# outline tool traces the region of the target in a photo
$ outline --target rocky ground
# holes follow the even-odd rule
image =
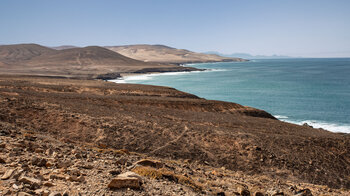
[[[0,142],[0,174],[1,178],[0,185],[0,195],[48,195],[52,196],[65,195],[257,195],[340,195],[350,193],[343,190],[331,189],[327,187],[303,183],[296,184],[292,182],[275,180],[263,175],[255,175],[251,176],[225,169],[212,167],[187,160],[179,161],[156,158],[122,149],[117,150],[90,146],[81,146],[61,141],[40,133],[19,129],[1,121]]]
[[[0,195],[166,195],[349,195],[350,181],[350,135],[333,133],[323,130],[280,122],[264,111],[231,103],[206,100],[171,88],[139,85],[121,84],[99,81],[25,77],[0,76]]]

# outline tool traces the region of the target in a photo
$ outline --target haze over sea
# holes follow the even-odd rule
[[[174,87],[179,90],[191,93],[203,98],[233,102],[265,110],[281,120],[298,124],[302,124],[307,123],[316,128],[323,128],[330,131],[350,133],[350,58],[304,58],[302,59],[282,59],[252,60],[248,62],[233,62],[213,63],[191,64],[192,67],[208,69],[210,70],[202,72],[178,73],[150,74],[146,75],[128,76],[121,80],[116,80],[116,82],[120,82],[157,85]]]

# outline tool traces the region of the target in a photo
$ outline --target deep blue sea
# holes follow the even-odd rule
[[[125,77],[123,80],[116,80],[116,82],[126,83],[149,84],[174,87],[179,90],[191,93],[203,98],[215,100],[229,101],[265,110],[281,120],[298,124],[308,123],[316,128],[322,128],[336,132],[345,132],[350,133],[350,58],[342,58],[316,59],[311,58],[307,59],[290,59],[252,60],[248,62],[234,62],[194,64],[186,65],[198,68],[208,69],[209,70],[199,72],[151,74]]]

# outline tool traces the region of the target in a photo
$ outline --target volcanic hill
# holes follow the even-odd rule
[[[126,45],[124,46],[105,46],[109,49],[131,58],[146,62],[170,63],[173,64],[197,63],[214,62],[220,62],[241,61],[246,61],[246,60],[239,58],[222,57],[222,56],[211,54],[198,53],[183,49],[178,49],[162,45]]]
[[[5,74],[28,75],[47,76],[76,78],[93,78],[110,79],[118,77],[120,73],[131,73],[136,72],[138,73],[151,72],[193,71],[198,69],[173,65],[169,65],[157,63],[149,63],[132,59],[102,47],[95,46],[91,46],[83,48],[74,48],[59,50],[57,50],[34,44],[20,44],[18,45],[6,45],[0,46],[0,73]]]

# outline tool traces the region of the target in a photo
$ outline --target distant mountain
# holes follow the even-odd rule
[[[35,57],[47,54],[51,54],[55,52],[55,50],[50,48],[35,44],[17,44],[15,45],[1,45],[0,48],[0,62],[7,63],[16,63],[20,61],[29,60]]]
[[[126,45],[124,46],[105,46],[109,49],[119,53],[130,58],[131,58],[146,62],[169,63],[175,64],[194,63],[212,62],[235,61],[245,61],[245,59],[239,58],[224,57],[216,54],[210,54],[198,53],[183,49],[178,49],[167,46],[161,45]]]
[[[105,74],[109,77],[115,77],[122,73],[164,72],[175,71],[189,71],[196,70],[198,69],[158,63],[149,63],[129,58],[120,54],[105,48],[96,46],[92,46],[81,48],[74,48],[58,50],[34,44],[18,44],[16,45],[4,45],[0,46],[0,74],[32,75],[53,76],[83,78],[103,78]]]
[[[253,55],[246,53],[239,53],[225,54],[214,51],[210,51],[208,52],[204,52],[207,54],[214,54],[226,57],[234,57],[246,59],[278,59],[291,58],[295,58],[297,57],[293,57],[281,55],[273,55],[269,56],[263,55]]]

